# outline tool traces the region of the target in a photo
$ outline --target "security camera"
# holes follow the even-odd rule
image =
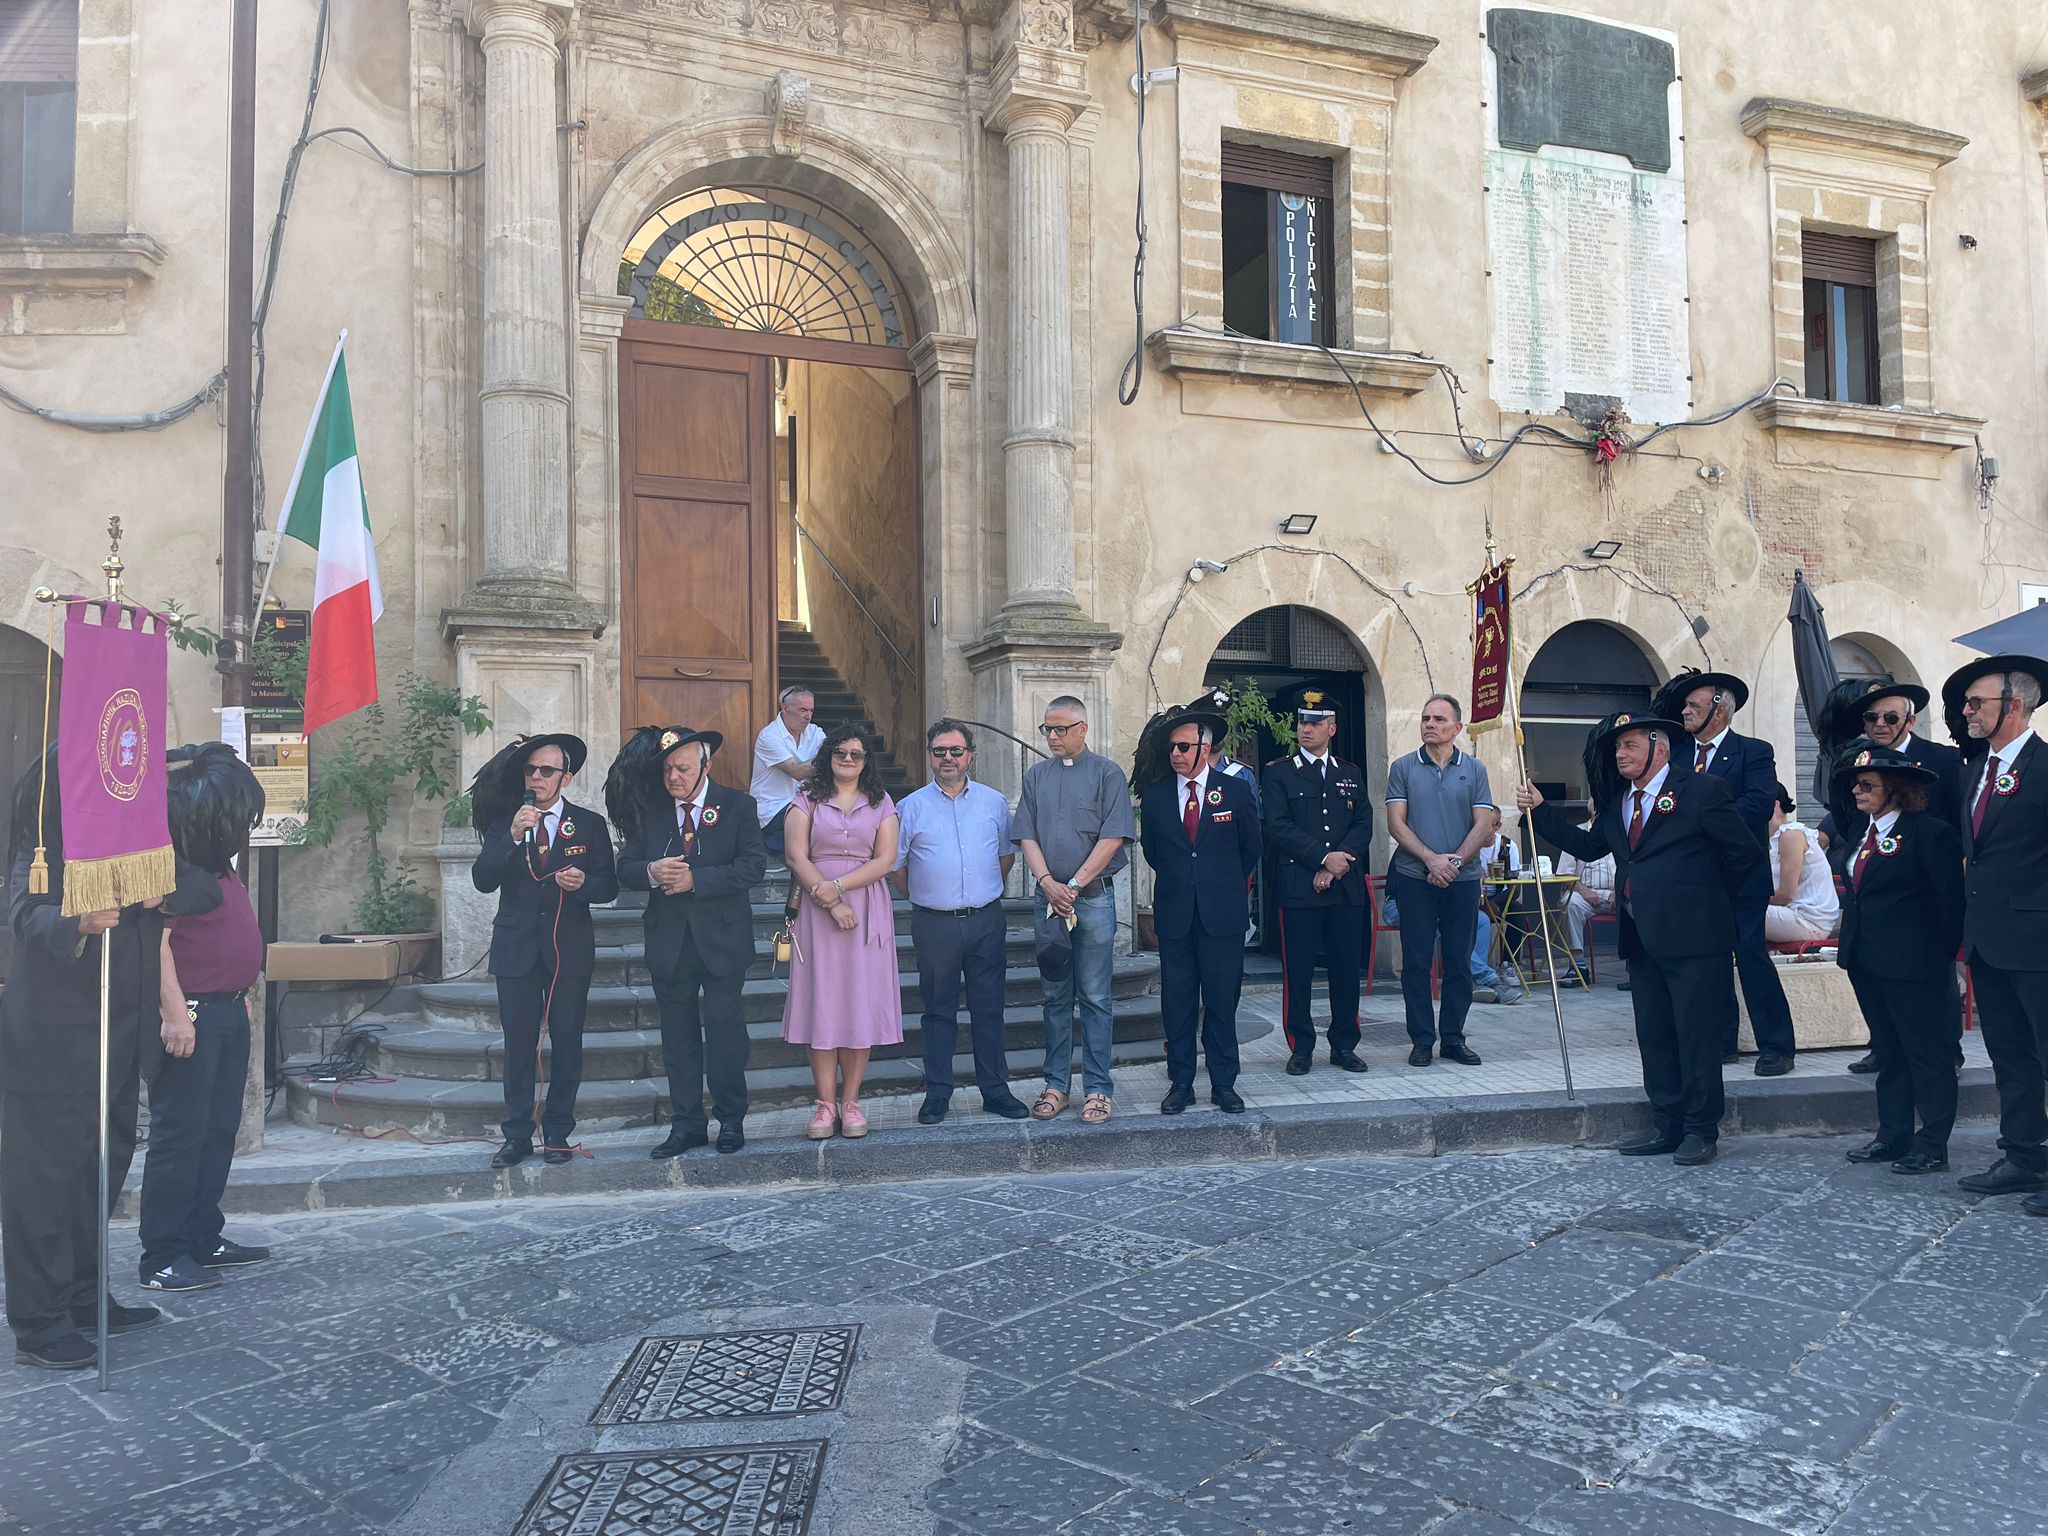
[[[1188,574],[1188,580],[1199,583],[1208,573],[1223,573],[1227,568],[1226,563],[1205,559],[1195,561]]]

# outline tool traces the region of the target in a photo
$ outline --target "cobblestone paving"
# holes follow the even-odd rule
[[[943,1472],[877,1527],[914,1536],[1336,1536],[1901,1536],[2048,1534],[2048,1226],[2007,1201],[1971,1204],[1944,1178],[1910,1180],[1844,1162],[1849,1140],[1741,1139],[1701,1171],[1583,1151],[1167,1169],[834,1190],[517,1203],[277,1219],[237,1234],[278,1243],[281,1256],[212,1292],[167,1300],[165,1324],[113,1342],[114,1390],[0,1365],[0,1531],[323,1536],[386,1529],[461,1456],[510,1431],[536,1377],[608,1340],[619,1358],[657,1320],[742,1312],[753,1327],[880,1314],[911,1321],[944,1367],[922,1409],[951,1442]],[[132,1298],[134,1233],[116,1230],[116,1291]],[[1959,1171],[1994,1155],[1981,1127],[1956,1138]],[[514,1510],[549,1474],[536,1451],[519,1463]],[[796,1441],[819,1427],[787,1418],[765,1428]]]

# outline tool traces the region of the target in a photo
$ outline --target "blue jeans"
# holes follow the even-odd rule
[[[1474,986],[1497,990],[1501,979],[1489,962],[1492,931],[1491,917],[1482,906],[1478,913],[1475,941],[1471,957],[1471,975]]]
[[[1105,890],[1098,897],[1077,899],[1074,910],[1078,923],[1071,933],[1073,960],[1067,977],[1048,984],[1043,1013],[1046,1039],[1045,1078],[1047,1088],[1067,1092],[1070,1086],[1076,1011],[1081,1019],[1083,1092],[1112,1096],[1111,1055],[1113,1020],[1111,1001],[1116,917],[1113,891]]]

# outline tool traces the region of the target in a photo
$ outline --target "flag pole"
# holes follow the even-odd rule
[[[1525,818],[1523,830],[1544,953],[1546,973],[1552,1001],[1567,1100],[1576,1100],[1552,937],[1552,922],[1541,870],[1535,859],[1533,832]],[[1516,681],[1511,629],[1508,662],[1504,670],[1505,702],[1514,745],[1518,784],[1528,782],[1524,728],[1520,713],[1520,691]],[[1498,549],[1490,534],[1486,545],[1488,570],[1495,568]]]
[[[97,1390],[102,1393],[109,1391],[109,1365],[108,1361],[110,1265],[109,1260],[110,1179],[109,1124],[111,1113],[111,1058],[110,1045],[112,929],[100,934],[99,1040],[98,1177],[96,1299]],[[109,604],[121,603],[123,563],[119,554],[121,526],[118,515],[109,520],[110,552],[102,568],[106,577]]]
[[[283,517],[288,519],[290,508],[294,505],[310,451],[314,435],[322,416],[320,406],[325,400],[332,383],[334,373],[342,357],[348,331],[344,327],[340,333],[309,418],[307,430],[289,483],[282,502]],[[285,532],[285,522],[281,521],[275,532],[279,541],[272,549],[254,611],[252,625],[260,624],[271,582],[281,551],[281,542]]]

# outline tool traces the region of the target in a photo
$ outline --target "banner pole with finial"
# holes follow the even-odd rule
[[[103,1393],[109,1389],[109,1220],[110,1216],[109,1123],[111,1112],[111,1057],[110,1048],[112,931],[100,935],[98,1182],[97,1329],[98,1390]],[[110,551],[102,567],[106,577],[108,603],[117,605],[122,599],[121,519],[113,515],[108,524]]]

